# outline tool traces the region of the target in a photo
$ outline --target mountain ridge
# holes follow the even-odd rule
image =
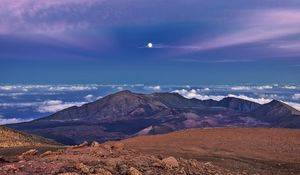
[[[9,125],[8,126],[16,129],[54,139],[59,142],[66,144],[75,144],[87,140],[91,141],[94,139],[103,142],[109,140],[117,140],[130,137],[141,134],[156,134],[165,133],[178,130],[193,128],[214,127],[281,127],[300,128],[300,123],[296,117],[290,115],[289,111],[298,111],[290,107],[286,107],[289,105],[274,105],[267,104],[261,105],[257,103],[246,100],[233,97],[228,97],[219,101],[209,100],[187,99],[177,93],[161,93],[145,94],[135,93],[127,90],[115,93],[90,103],[85,104],[79,107],[71,107],[58,112],[44,118],[25,123]],[[273,113],[277,108],[288,109],[288,110],[282,110],[282,114],[278,118]],[[268,118],[260,115],[267,111],[272,112]],[[268,120],[274,116],[275,120]],[[295,121],[294,126],[290,123]]]

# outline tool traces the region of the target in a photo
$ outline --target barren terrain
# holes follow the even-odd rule
[[[286,129],[241,128],[216,128],[212,129],[194,129],[174,132],[169,134],[152,136],[143,136],[129,139],[122,141],[128,148],[134,149],[144,153],[149,153],[159,155],[172,155],[177,157],[190,158],[202,161],[208,161],[220,166],[230,169],[242,169],[250,173],[258,173],[267,174],[271,173],[280,174],[300,174],[300,130]]]
[[[0,150],[0,154],[3,156],[0,160],[0,172],[3,174],[64,174],[97,174],[101,175],[120,174],[138,175],[167,174],[239,174],[300,174],[300,131],[289,129],[266,129],[216,128],[214,129],[195,129],[175,132],[163,135],[149,136],[142,136],[116,142],[109,142],[102,144],[95,142],[90,145],[86,142],[80,145],[68,147],[35,147],[6,148]]]

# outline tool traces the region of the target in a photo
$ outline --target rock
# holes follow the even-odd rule
[[[87,173],[86,174],[90,172],[90,168],[86,165],[83,164],[83,163],[80,163],[76,164],[76,169],[77,169],[83,173]]]
[[[140,171],[133,167],[132,167],[128,170],[128,174],[131,175],[143,175]]]
[[[113,150],[120,151],[124,149],[124,144],[122,143],[115,143],[112,147]]]
[[[162,167],[160,163],[159,163],[156,162],[151,165],[154,167],[158,167],[158,168]]]
[[[38,150],[34,149],[30,149],[30,150],[23,153],[21,153],[23,154],[18,157],[20,159],[25,159],[30,158],[34,156],[38,153]]]
[[[113,146],[106,144],[102,146],[107,150],[111,150],[113,148],[111,147]]]
[[[1,169],[0,168],[0,173],[1,175],[4,174],[2,175],[7,174],[20,174],[20,170],[16,165],[12,164],[8,165],[7,165],[0,167]]]
[[[45,152],[39,156],[42,157],[42,158],[50,155],[54,153],[51,151],[47,151]]]
[[[97,141],[93,141],[91,145],[91,147],[98,147],[102,144],[99,144]]]
[[[78,148],[82,148],[88,146],[88,142],[86,141],[84,141],[84,142],[78,145],[73,146],[72,148],[74,149]]]
[[[111,153],[112,153],[112,146],[110,145],[106,144],[102,146],[104,147],[104,149]]]
[[[61,173],[57,175],[80,175],[78,173],[74,172],[68,172],[66,173]]]
[[[122,164],[122,159],[120,158],[108,158],[110,159],[106,159],[105,164],[106,165],[109,167],[113,168],[113,169],[117,167],[117,166]]]
[[[163,159],[162,162],[167,168],[172,168],[170,169],[174,168],[179,167],[179,163],[178,162],[174,157],[170,156],[170,157]]]
[[[117,168],[120,174],[127,174],[128,170],[128,166],[125,164],[121,164],[123,165],[119,165],[115,168]]]
[[[95,173],[98,175],[112,175],[112,173],[111,172],[106,170],[102,168],[99,168],[95,170]]]

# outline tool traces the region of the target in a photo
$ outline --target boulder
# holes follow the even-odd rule
[[[132,167],[128,170],[128,174],[131,175],[143,175],[140,171],[133,167]]]
[[[115,143],[114,145],[113,143],[112,149],[118,151],[120,151],[124,149],[124,144],[122,143]]]
[[[179,167],[179,164],[175,157],[169,156],[171,157],[165,158],[163,159],[162,162],[167,168],[174,168]]]
[[[72,148],[76,148],[74,149],[78,148],[82,148],[88,146],[88,142],[86,141],[84,141],[84,142],[78,145],[73,146]]]
[[[39,156],[42,157],[42,158],[50,155],[54,153],[51,151],[47,151],[45,152]]]
[[[38,151],[39,150],[33,149],[31,149],[27,151],[23,153],[21,153],[23,154],[19,156],[19,159],[24,159],[31,158],[36,155],[37,155]]]
[[[98,175],[112,175],[112,173],[111,172],[106,170],[102,168],[99,168],[95,170],[95,173]]]
[[[76,164],[76,169],[82,172],[82,173],[86,173],[86,174],[90,172],[90,168],[88,166],[83,164],[84,163],[80,163]]]
[[[100,147],[101,144],[96,141],[93,141],[91,145],[91,147]]]

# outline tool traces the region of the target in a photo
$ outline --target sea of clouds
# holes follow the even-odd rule
[[[267,103],[274,99],[284,102],[299,110],[300,110],[300,85],[280,85],[276,84],[270,85],[192,85],[150,85],[136,84],[130,85],[126,84],[114,85],[88,84],[76,84],[74,85],[0,85],[0,124],[24,122],[43,117],[72,106],[80,106],[86,103],[100,99],[107,95],[123,90],[129,90],[134,92],[143,93],[171,92],[178,93],[186,98],[194,98],[202,100],[212,99],[215,100],[220,100],[226,97],[234,97],[256,102],[262,104]]]

